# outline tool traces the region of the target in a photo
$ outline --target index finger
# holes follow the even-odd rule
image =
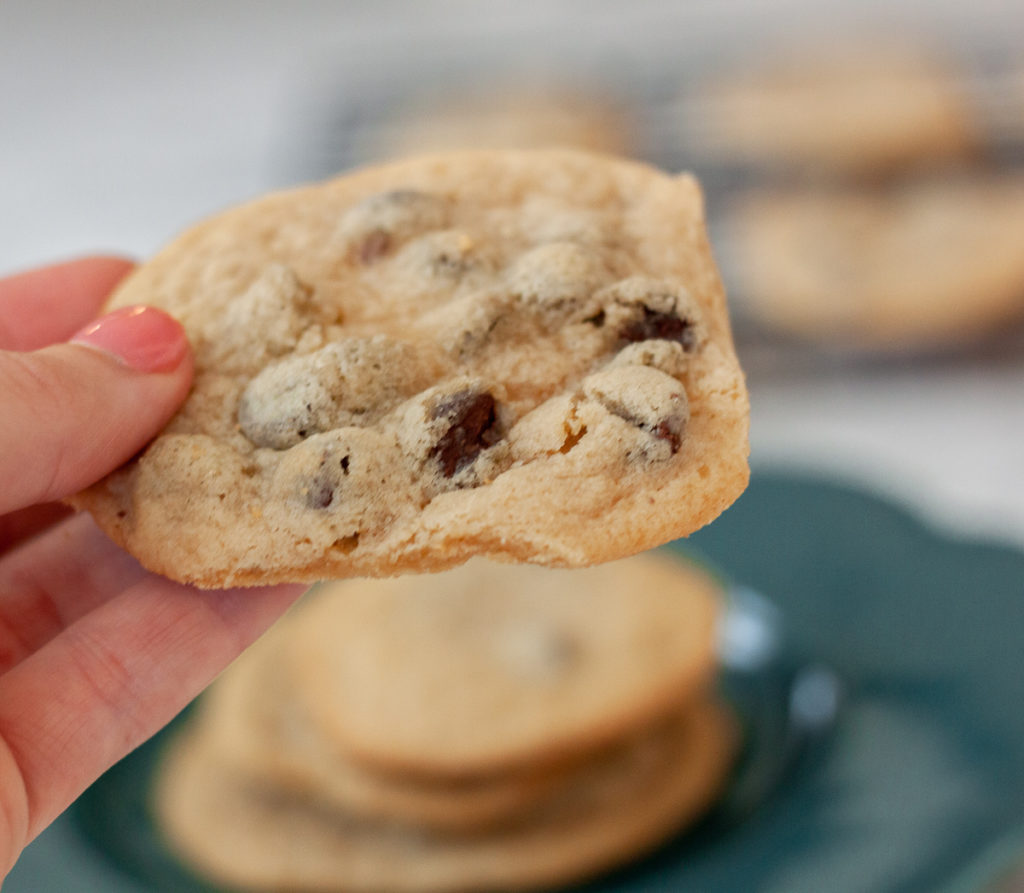
[[[133,264],[126,259],[107,256],[97,256],[74,260],[0,279],[0,349],[23,351],[33,350],[66,340],[95,317],[114,286],[131,271]]]

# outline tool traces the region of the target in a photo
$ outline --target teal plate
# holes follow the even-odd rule
[[[1006,547],[944,538],[899,508],[859,491],[814,479],[760,473],[733,508],[686,544],[766,599],[738,591],[725,640],[724,688],[745,722],[745,751],[724,799],[701,826],[627,868],[578,889],[580,893],[615,893],[865,891],[959,891],[980,888],[1017,855],[1005,848],[1024,824],[1024,554]],[[161,735],[113,768],[28,849],[4,885],[4,893],[193,893],[206,890],[175,863],[154,833],[144,806],[147,778],[166,736]],[[839,691],[843,700],[836,722],[831,722]]]

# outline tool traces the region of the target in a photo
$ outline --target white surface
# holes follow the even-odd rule
[[[933,524],[947,531],[1024,544],[1024,357],[1011,367],[964,371],[929,368],[884,376],[815,379],[799,382],[761,383],[752,380],[752,441],[755,460],[763,466],[821,470],[866,485],[914,508]]]
[[[592,2],[410,3],[386,2],[185,2],[165,3],[5,0],[0,12],[0,272],[98,249],[144,256],[197,216],[287,182],[295,173],[281,158],[298,145],[296,77],[310,61],[361,52],[392,32],[457,42],[475,34],[518,33],[524,49],[538,22],[553,22],[574,9],[570,27],[554,28],[560,41],[624,41],[642,62],[646,46],[631,35],[644,28],[661,47],[707,55],[759,35],[780,36],[807,20],[806,8],[827,22],[884,10],[885,19],[978,40],[1017,41],[1024,33],[1019,3],[984,1],[911,4],[760,2],[629,3]],[[1024,543],[1024,356],[999,363],[918,366],[892,374],[854,372],[792,379],[752,379],[754,463],[825,469],[897,496],[922,510],[941,525]]]

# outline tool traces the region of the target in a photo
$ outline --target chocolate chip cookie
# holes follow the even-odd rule
[[[323,184],[271,195],[195,226],[132,274],[115,292],[110,307],[146,303],[166,309],[183,322],[195,351],[196,379],[190,397],[169,425],[139,456],[73,500],[92,512],[105,531],[153,571],[204,587],[441,570],[480,554],[507,561],[574,567],[618,558],[685,535],[714,519],[747,484],[748,395],[733,349],[722,288],[705,237],[701,192],[691,176],[673,177],[636,163],[568,150],[444,154],[362,170]]]

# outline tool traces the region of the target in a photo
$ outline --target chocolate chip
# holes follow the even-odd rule
[[[400,189],[369,196],[348,209],[340,221],[338,237],[343,241],[347,258],[352,262],[371,264],[394,252],[410,238],[443,227],[448,219],[450,209],[447,201],[438,196],[410,189]]]
[[[370,232],[358,246],[357,255],[360,262],[367,265],[374,263],[388,253],[392,244],[392,236],[385,231],[378,229]]]
[[[429,411],[430,420],[444,419],[449,425],[429,454],[440,462],[444,476],[450,478],[474,462],[480,452],[500,440],[495,410],[496,405],[492,394],[468,389],[443,397]]]
[[[327,453],[323,457],[318,470],[312,480],[307,497],[310,507],[320,509],[328,509],[332,504],[341,480],[349,474],[350,455],[344,455],[338,460],[336,454]]]
[[[704,338],[704,331],[699,307],[687,289],[680,282],[654,279],[643,276],[632,276],[617,282],[594,296],[594,304],[605,310],[604,325],[618,336],[621,346],[653,341],[679,344],[687,354],[699,351]]]
[[[658,447],[657,451],[644,450],[644,455],[651,460],[665,460],[680,450],[689,416],[688,400],[685,390],[680,382],[660,370],[646,366],[619,366],[605,369],[590,375],[583,381],[583,390],[587,397],[600,403],[608,412],[649,435]]]
[[[310,507],[320,509],[324,509],[329,508],[334,498],[334,487],[332,483],[322,478],[316,480],[309,491],[308,500]]]
[[[681,431],[674,428],[670,422],[666,421],[662,421],[657,426],[652,433],[657,438],[667,441],[670,445],[672,454],[678,453],[681,443]]]
[[[678,342],[687,350],[692,350],[696,343],[696,334],[692,322],[675,314],[652,309],[645,305],[641,305],[643,317],[630,319],[619,330],[620,337],[627,342],[633,343],[653,339],[665,340]]]
[[[632,425],[645,431],[657,439],[667,442],[673,455],[679,451],[682,439],[682,423],[678,420],[662,420],[652,425],[649,420],[643,418],[629,411],[621,405],[609,402],[605,404],[607,409],[615,415]]]

